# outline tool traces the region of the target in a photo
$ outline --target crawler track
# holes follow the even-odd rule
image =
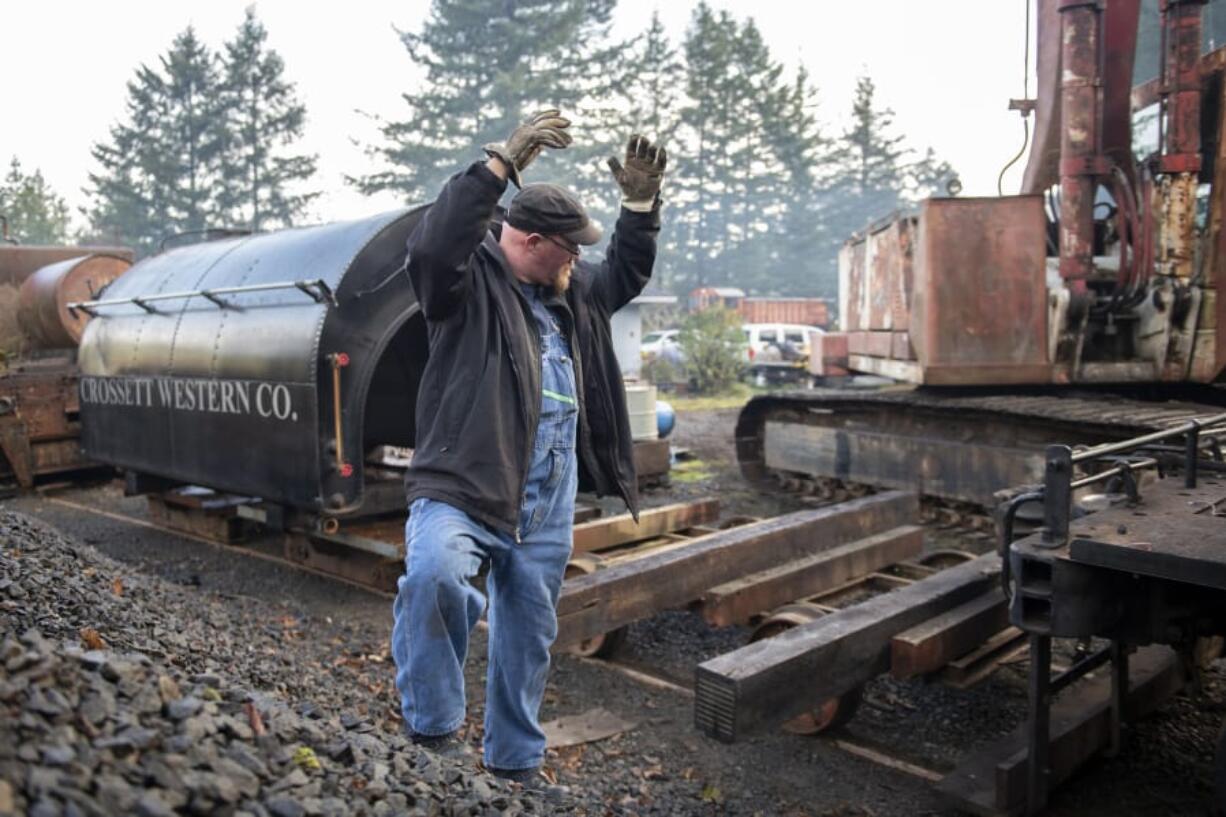
[[[1212,387],[1189,393],[1189,400],[1159,402],[1106,392],[968,394],[912,388],[874,392],[820,390],[754,397],[741,412],[736,427],[737,456],[746,479],[763,487],[803,479],[839,480],[844,483],[914,490],[926,497],[991,508],[995,491],[1040,480],[1043,449],[1049,443],[1091,444],[1125,439],[1221,411],[1226,394]]]

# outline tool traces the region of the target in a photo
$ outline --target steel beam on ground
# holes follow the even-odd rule
[[[582,522],[574,526],[574,553],[590,552],[662,535],[714,521],[718,518],[720,506],[717,499],[705,499],[692,502],[674,504],[642,511],[637,522],[628,514]]]
[[[889,491],[831,506],[789,514],[699,537],[684,547],[670,548],[565,582],[558,605],[559,633],[554,649],[561,650],[662,610],[678,607],[700,597],[705,590],[751,572],[758,571],[914,521],[918,510],[917,496],[908,492]]]
[[[1025,813],[1029,767],[1027,744],[1027,724],[1023,723],[1012,734],[995,744],[975,751],[968,761],[949,774],[936,786],[937,790],[958,808],[979,815],[1020,815]],[[1047,785],[1051,789],[1069,777],[1092,756],[1111,745],[1111,671],[1106,671],[1077,682],[1053,701],[1050,711]],[[1140,649],[1130,659],[1129,692],[1125,705],[1127,719],[1139,718],[1153,711],[1182,687],[1185,678],[1176,654],[1168,647],[1157,645]]]
[[[747,622],[756,614],[771,610],[783,604],[830,589],[855,578],[867,575],[883,567],[919,555],[923,544],[923,529],[918,526],[902,526],[866,538],[857,540],[759,572],[747,575],[709,590],[702,597],[702,615],[712,626],[728,626]]]
[[[973,651],[988,639],[1008,626],[1008,605],[1001,588],[995,587],[983,595],[894,636],[891,642],[890,672],[895,678],[904,679],[935,672],[951,661]]]
[[[828,699],[842,695],[889,668],[891,638],[898,633],[984,593],[999,578],[1000,560],[994,552],[948,569],[894,591],[877,596],[765,640],[759,641],[701,664],[696,671],[695,721],[700,732],[729,743],[753,732],[776,726]]]

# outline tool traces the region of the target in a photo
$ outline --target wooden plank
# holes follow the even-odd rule
[[[633,457],[637,476],[640,483],[651,481],[667,475],[670,469],[670,451],[668,439],[658,439],[656,440],[636,440],[633,445]]]
[[[744,575],[914,521],[918,512],[918,498],[912,493],[889,491],[818,509],[801,511],[705,535],[682,547],[672,548],[565,582],[558,605],[559,633],[554,648],[560,650],[662,610],[680,606],[700,597],[705,590]]]
[[[752,732],[773,727],[830,698],[839,696],[888,669],[890,641],[894,635],[985,592],[999,578],[1000,560],[994,552],[948,569],[894,591],[880,595],[774,637],[754,643],[701,664],[696,671],[695,726],[707,735],[730,743]]]
[[[812,555],[745,576],[708,590],[702,597],[702,613],[707,622],[715,626],[727,626],[748,622],[754,615],[822,591],[918,554],[923,547],[923,528],[916,526],[902,526]]]
[[[1020,657],[1028,651],[1028,639],[1025,632],[1015,627],[1008,627],[989,639],[982,645],[968,654],[955,659],[940,671],[938,676],[943,684],[958,689],[968,689],[990,676],[1003,664],[1010,662]]]
[[[600,518],[602,512],[599,506],[589,505],[577,505],[575,510],[573,523],[577,525]]]
[[[713,521],[718,518],[720,505],[718,499],[704,499],[692,502],[674,504],[642,511],[636,524],[631,514],[626,514],[579,523],[574,526],[574,553],[595,551],[665,534]]]
[[[949,662],[974,650],[985,641],[1008,626],[1008,605],[1001,588],[995,587],[985,594],[895,636],[891,641],[891,673],[895,678],[904,679],[935,672]]]
[[[1027,724],[1023,723],[1010,735],[993,745],[976,750],[967,761],[936,785],[936,790],[960,809],[981,815],[1020,815],[1024,813],[1028,767]],[[1049,785],[1053,787],[1070,777],[1084,762],[1108,745],[1110,738],[1110,671],[1100,671],[1093,676],[1082,679],[1057,697],[1051,707],[1049,767]],[[1130,657],[1130,681],[1125,711],[1129,719],[1139,718],[1153,711],[1182,686],[1183,679],[1177,656],[1170,648],[1161,645],[1142,648]]]

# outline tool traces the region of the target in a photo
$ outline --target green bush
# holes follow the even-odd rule
[[[684,383],[686,379],[686,373],[683,367],[662,356],[655,356],[643,362],[641,372],[643,377],[652,384],[660,388],[667,389],[678,383]]]
[[[678,341],[684,356],[687,379],[692,390],[700,394],[717,394],[729,390],[736,382],[742,366],[745,342],[740,315],[720,307],[713,307],[686,315],[682,323]]]

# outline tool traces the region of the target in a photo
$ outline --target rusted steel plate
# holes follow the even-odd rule
[[[714,626],[727,626],[746,623],[755,615],[771,610],[786,603],[818,593],[891,564],[918,555],[923,547],[923,528],[916,526],[903,526],[832,548],[823,552],[745,576],[713,588],[701,597],[701,611],[706,621]]]
[[[1060,80],[1060,18],[1056,0],[1039,0],[1037,9],[1036,66],[1037,84],[1035,94],[1035,124],[1021,189],[1023,194],[1041,194],[1058,180],[1058,167],[1061,118],[1059,86]]]
[[[998,383],[1011,368],[1047,365],[1047,305],[1045,275],[1045,223],[1040,196],[996,198],[927,199],[921,205],[910,336],[918,359],[923,368],[981,366],[999,369]]]
[[[865,250],[866,278],[864,285],[868,308],[866,328],[870,330],[888,330],[891,326],[892,311],[891,307],[892,281],[895,272],[896,246],[896,237],[893,223],[884,229],[869,234],[865,239],[866,251]]]
[[[891,348],[889,356],[893,359],[910,361],[915,360],[915,356],[912,347],[909,334],[904,331],[895,331],[891,337]]]
[[[810,355],[807,370],[812,374],[822,376],[834,376],[847,374],[848,354],[848,335],[844,333],[810,333]]]
[[[867,328],[867,308],[863,302],[865,295],[865,245],[862,239],[855,238],[843,244],[838,257],[839,285],[839,328],[846,333]]]
[[[703,536],[682,547],[670,548],[565,582],[558,605],[559,633],[554,649],[559,651],[664,609],[674,608],[700,597],[705,590],[744,575],[914,521],[918,506],[915,494],[890,491],[818,509],[793,513]]]
[[[968,760],[936,785],[936,790],[957,807],[978,814],[1021,815],[1025,809],[1028,767],[1027,723],[1023,723],[1011,734],[997,743],[971,753]],[[1087,759],[1108,746],[1110,739],[1110,673],[1104,672],[1078,682],[1055,698],[1051,708],[1049,762],[1049,787],[1068,779]],[[1166,646],[1151,646],[1140,649],[1129,659],[1130,681],[1126,704],[1127,720],[1138,718],[1154,711],[1182,687],[1184,680],[1176,654]]]
[[[828,699],[843,694],[889,668],[889,642],[895,634],[983,593],[993,582],[999,581],[1000,559],[994,552],[948,569],[906,586],[832,613],[809,624],[801,625],[773,638],[754,643],[701,664],[696,671],[695,719],[697,728],[707,735],[729,743],[753,732],[778,725]]]
[[[711,522],[718,518],[720,507],[719,501],[715,499],[705,499],[687,503],[679,503],[642,511],[637,524],[630,514],[626,514],[579,523],[574,526],[574,552],[578,553],[595,551],[663,535],[675,531]]]
[[[935,672],[950,661],[970,652],[1009,625],[1008,605],[1001,588],[997,587],[982,596],[896,635],[891,641],[890,671],[895,678],[904,679]]]
[[[867,333],[867,347],[865,353],[874,357],[887,358],[891,357],[893,342],[893,333],[886,331],[872,331]]]

